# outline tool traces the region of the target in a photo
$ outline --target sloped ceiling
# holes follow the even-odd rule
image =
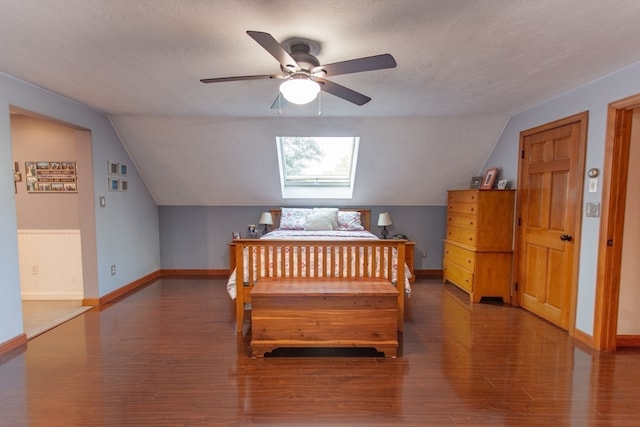
[[[334,0],[315,2],[300,0],[181,0],[0,0],[0,71],[107,113],[158,205],[281,205],[274,136],[279,135],[318,135],[357,134],[362,140],[354,200],[335,202],[344,205],[415,205],[443,203],[445,188],[468,185],[469,177],[479,172],[510,116],[640,60],[640,3],[636,0],[372,0],[368,1]],[[279,63],[246,34],[246,30],[266,31],[281,41],[291,37],[304,37],[320,42],[319,60],[324,64],[389,52],[398,62],[398,68],[339,76],[330,79],[374,99],[362,107],[329,95],[323,96],[320,117],[317,105],[284,108],[281,115],[269,108],[277,95],[279,80],[259,80],[203,85],[200,78],[279,73]]]

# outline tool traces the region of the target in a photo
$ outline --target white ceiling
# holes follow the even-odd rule
[[[265,177],[251,173],[274,174],[270,151],[265,151],[258,167],[247,167],[245,181],[229,178],[233,165],[250,164],[252,156],[229,145],[236,131],[254,141],[267,127],[269,135],[299,130],[302,122],[313,132],[328,132],[336,126],[348,129],[347,118],[359,132],[380,119],[429,118],[414,133],[434,131],[440,138],[454,119],[461,123],[471,117],[483,123],[484,135],[471,129],[448,134],[462,142],[471,138],[480,146],[468,153],[473,158],[456,170],[458,176],[475,175],[488,155],[507,117],[640,60],[640,0],[327,0],[320,2],[299,0],[0,0],[0,71],[73,99],[109,115],[158,204],[280,204],[276,174],[271,198],[263,188],[249,199],[229,194],[243,193]],[[322,117],[317,117],[317,106],[285,109],[281,117],[270,107],[277,95],[278,80],[258,80],[204,85],[200,78],[279,73],[279,63],[246,34],[246,30],[266,31],[281,41],[291,37],[304,37],[320,42],[319,61],[324,64],[384,53],[394,55],[398,68],[331,77],[330,80],[372,97],[372,102],[359,107],[330,95],[322,96]],[[420,170],[393,183],[404,187],[415,178],[448,186],[449,172]],[[415,149],[403,151],[400,143],[387,160],[402,165],[416,155]],[[176,182],[183,185],[197,180],[210,183],[187,194],[175,194]],[[363,194],[354,203],[407,204],[399,198],[386,198],[384,202]],[[218,160],[220,168],[185,168],[203,157]],[[437,149],[445,159],[462,153],[459,143]],[[368,182],[379,169],[359,162],[364,175],[356,178]],[[180,172],[155,173],[159,165],[180,165]],[[426,194],[414,204],[428,203],[434,198]],[[401,121],[387,121],[399,134]]]

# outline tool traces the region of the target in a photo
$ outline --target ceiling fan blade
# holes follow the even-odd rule
[[[199,80],[203,83],[211,83],[221,82],[236,81],[247,80],[270,79],[277,79],[286,78],[289,76],[277,75],[252,75],[248,76],[236,76],[232,77],[212,78],[207,78]]]
[[[281,65],[283,68],[292,72],[299,71],[300,67],[296,61],[280,44],[273,36],[268,33],[255,31],[247,31],[247,34],[251,37],[273,56]]]
[[[321,90],[348,101],[360,106],[365,104],[369,102],[371,98],[360,93],[325,79],[317,78],[312,78],[312,80],[317,81],[321,86]]]
[[[330,76],[383,69],[392,68],[398,66],[392,55],[388,54],[382,54],[373,56],[350,60],[315,67],[311,72],[314,73],[321,71],[325,71],[325,76]]]

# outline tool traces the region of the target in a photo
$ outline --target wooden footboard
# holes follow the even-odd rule
[[[398,291],[397,302],[398,330],[402,332],[404,314],[405,280],[404,260],[405,256],[405,240],[347,240],[341,241],[293,240],[262,240],[240,239],[234,241],[236,253],[236,321],[237,331],[241,333],[245,317],[245,310],[251,302],[251,289],[263,278],[287,280],[288,278],[303,279],[310,281],[326,279],[352,281],[375,279],[386,279],[395,285]]]

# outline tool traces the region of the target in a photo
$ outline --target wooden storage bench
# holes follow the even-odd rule
[[[251,348],[253,357],[263,357],[265,353],[280,347],[371,347],[384,353],[386,357],[396,357],[398,345],[398,291],[390,281],[376,278],[351,280],[346,279],[334,280],[330,279],[262,278],[251,290],[252,309],[251,330]]]

